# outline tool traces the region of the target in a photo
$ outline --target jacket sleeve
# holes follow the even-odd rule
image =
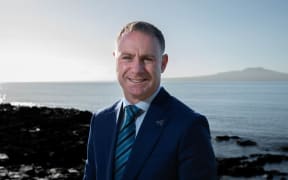
[[[93,122],[95,117],[95,114],[94,114],[91,119],[91,121],[89,133],[87,147],[87,159],[85,165],[83,180],[94,180],[96,179],[96,175],[97,167],[95,163],[96,162],[95,151],[95,147],[94,140],[93,136],[94,128]]]
[[[196,120],[191,123],[189,128],[187,127],[181,138],[180,142],[179,151],[179,167],[178,171],[180,180],[192,180],[190,179],[196,180],[217,179],[216,164],[215,156],[212,148],[211,141],[210,132],[208,122],[205,116],[200,115],[196,115]]]

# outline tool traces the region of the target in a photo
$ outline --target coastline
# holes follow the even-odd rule
[[[0,104],[0,179],[28,179],[34,177],[46,179],[80,179],[82,178],[86,156],[86,143],[88,136],[90,120],[92,113],[88,111],[83,111],[75,109],[40,107],[16,106],[9,104]],[[279,151],[283,154],[266,153],[256,153],[245,156],[233,157],[217,157],[218,167],[218,175],[220,179],[232,177],[237,178],[237,177],[267,179],[272,179],[275,177],[284,179],[288,179],[288,172],[283,171],[283,168],[276,169],[274,168],[267,168],[267,166],[276,164],[275,168],[288,165],[288,156],[284,153],[285,151],[287,155],[288,147],[284,147]],[[237,136],[228,136],[224,134],[216,137],[212,137],[215,143],[222,143],[223,147],[227,143],[233,143],[237,145],[237,148],[245,148],[253,146],[257,146],[257,142]]]

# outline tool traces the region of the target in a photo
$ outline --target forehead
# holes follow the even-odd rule
[[[122,34],[117,43],[117,49],[119,50],[130,49],[134,49],[151,50],[156,51],[160,50],[160,46],[156,38],[152,35],[139,31],[132,31],[130,32],[126,32]]]

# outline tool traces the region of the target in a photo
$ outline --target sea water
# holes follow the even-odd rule
[[[283,146],[288,146],[288,81],[270,81],[228,82],[205,82],[186,80],[164,80],[161,85],[168,90],[170,94],[176,97],[196,111],[206,115],[209,121],[214,149],[217,156],[226,157],[245,155],[253,153],[265,153],[267,152],[280,153],[279,148]],[[122,97],[121,89],[116,82],[84,82],[80,83],[10,83],[0,84],[0,103],[10,103],[16,105],[33,105],[54,107],[75,108],[83,110],[96,111],[102,108],[110,105]],[[223,142],[219,143],[214,140],[216,135],[233,135],[252,140],[258,143],[257,147],[240,148],[232,142]]]

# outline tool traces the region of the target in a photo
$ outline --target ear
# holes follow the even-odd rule
[[[168,54],[163,54],[162,57],[161,68],[161,72],[162,74],[165,70],[168,63]]]

